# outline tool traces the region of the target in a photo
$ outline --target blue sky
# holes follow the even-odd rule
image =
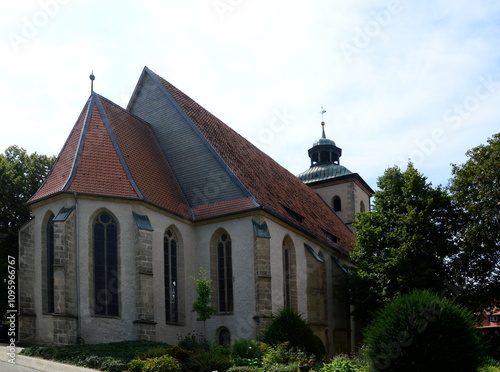
[[[307,2],[295,0],[202,0],[196,1],[156,0],[117,1],[71,0],[22,0],[3,3],[0,18],[0,66],[1,88],[0,152],[14,143],[32,152],[57,156],[90,93],[89,73],[93,70],[96,77],[94,91],[125,107],[145,64],[165,78],[264,151],[296,175],[309,167],[308,149],[321,134],[321,106],[325,109],[326,134],[343,150],[341,164],[358,173],[375,189],[378,177],[389,167],[398,165],[404,168],[408,158],[435,185],[446,184],[451,175],[451,163],[461,164],[466,160],[465,152],[500,130],[500,2],[487,0],[474,2],[458,0],[425,1],[393,0],[315,0]]]

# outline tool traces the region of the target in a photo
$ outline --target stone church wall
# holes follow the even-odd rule
[[[272,316],[284,306],[284,246],[290,251],[290,300],[293,308],[312,324],[315,332],[328,348],[348,346],[349,323],[344,303],[339,302],[341,291],[329,260],[330,253],[307,236],[260,212],[237,217],[231,216],[195,224],[168,214],[158,209],[135,202],[81,196],[77,195],[78,209],[73,210],[66,220],[55,224],[55,313],[48,315],[44,302],[47,296],[46,281],[47,268],[35,263],[46,261],[43,232],[50,212],[56,216],[60,208],[74,206],[74,197],[61,198],[35,209],[35,219],[26,225],[21,232],[21,255],[20,259],[22,287],[21,296],[21,334],[23,339],[51,343],[75,343],[79,336],[85,343],[96,343],[140,339],[162,341],[175,344],[179,338],[193,332],[201,335],[204,331],[203,323],[196,321],[196,314],[191,311],[191,306],[196,297],[195,279],[201,268],[207,271],[208,278],[217,278],[212,246],[214,237],[223,232],[230,236],[232,253],[234,310],[226,314],[216,314],[206,322],[206,337],[212,339],[223,329],[229,331],[232,340],[239,338],[259,338]],[[115,219],[118,226],[119,298],[119,316],[115,317],[95,315],[93,285],[93,220],[104,210]],[[177,238],[178,256],[179,323],[167,323],[165,315],[164,258],[164,237],[167,230],[173,231]],[[132,212],[148,217],[153,231],[138,228]],[[77,286],[75,269],[77,248],[79,252],[79,282]],[[320,262],[303,244],[310,246],[325,262]],[[268,236],[254,227],[265,223]],[[79,288],[80,313],[77,312],[76,287]],[[218,302],[214,295],[213,306]]]

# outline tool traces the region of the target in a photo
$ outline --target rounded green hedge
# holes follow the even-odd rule
[[[400,296],[378,312],[365,334],[366,356],[373,371],[423,371],[427,372],[440,371],[468,372],[476,371],[480,363],[482,349],[481,344],[473,319],[473,315],[465,308],[441,298],[427,291],[414,291],[413,293]]]
[[[322,356],[326,354],[324,345],[321,339],[315,335],[310,327],[300,314],[289,308],[284,308],[272,317],[271,321],[264,331],[263,340],[266,343],[275,345],[281,343],[288,342],[289,346],[301,349],[308,355]]]

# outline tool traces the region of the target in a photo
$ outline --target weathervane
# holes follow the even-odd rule
[[[325,123],[323,119],[323,116],[325,112],[326,114],[326,109],[325,111],[322,105],[321,110],[321,112],[320,113],[322,117],[322,123],[321,121],[322,129],[322,138],[326,138],[324,129]]]
[[[323,116],[325,112],[326,114],[326,110],[323,109],[323,105],[321,108],[321,112],[320,113],[322,116],[322,125],[324,125],[324,123]]]

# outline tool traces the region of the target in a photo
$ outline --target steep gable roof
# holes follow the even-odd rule
[[[60,193],[76,193],[134,199],[150,203],[187,219],[196,221],[259,208],[325,243],[342,250],[352,250],[353,234],[316,193],[292,174],[178,89],[145,67],[126,111],[100,95],[92,93],[70,134],[52,170],[44,183],[28,203],[32,203]]]
[[[248,200],[285,221],[329,244],[352,248],[353,234],[340,219],[324,202],[316,193],[296,177],[185,94],[146,67],[128,106],[129,110],[142,117],[141,109],[136,110],[138,97],[143,97],[142,102],[152,99],[159,102],[168,101],[175,103],[175,109],[187,118],[186,123],[194,127],[231,173],[232,177],[251,195]],[[219,212],[216,206],[229,202],[221,192],[215,200],[203,207],[199,206],[195,209],[205,209],[204,217],[212,217]],[[159,119],[155,126],[147,117],[143,118],[151,123],[155,131],[171,124],[166,120]],[[153,84],[159,84],[164,97],[159,97]],[[193,173],[188,176],[204,179],[207,174]],[[146,92],[143,92],[145,75],[149,80]],[[250,204],[241,203],[241,209],[250,208]],[[210,204],[213,206],[213,214],[208,213]],[[175,137],[175,132],[170,133]],[[179,138],[177,143],[182,143]],[[170,139],[175,143],[176,139]]]
[[[85,194],[110,196],[135,199],[146,201],[184,217],[191,218],[190,210],[162,152],[153,131],[149,125],[98,94],[93,93],[84,108],[46,181],[29,201],[31,203],[61,192],[76,192]]]

